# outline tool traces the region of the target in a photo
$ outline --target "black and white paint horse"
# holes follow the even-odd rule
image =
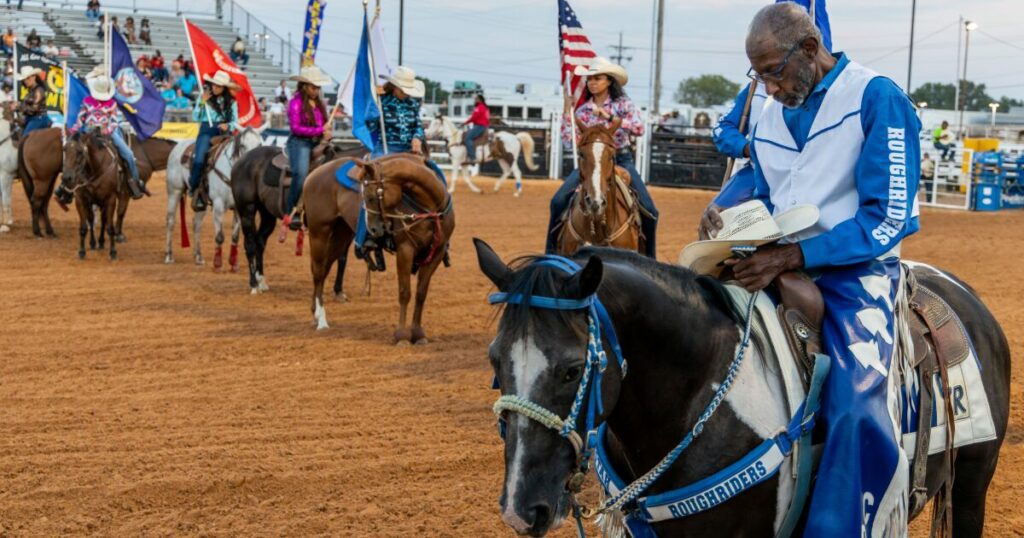
[[[606,308],[629,369],[625,378],[615,360],[608,360],[600,392],[604,410],[595,420],[605,424],[608,458],[628,484],[654,467],[690,430],[723,379],[740,342],[743,314],[736,312],[722,283],[678,267],[665,265],[623,250],[584,248],[572,258],[584,268],[571,275],[528,257],[507,266],[486,243],[475,239],[480,269],[508,297],[545,297],[571,302],[595,296]],[[510,301],[501,315],[497,334],[487,351],[503,396],[528,401],[551,416],[568,417],[586,368],[588,327],[588,311],[535,308]],[[964,322],[978,357],[997,438],[958,449],[952,500],[954,536],[982,536],[987,489],[994,472],[1008,421],[1010,364],[1009,346],[996,320],[970,288],[951,275],[917,263],[912,268],[919,282],[942,295]],[[541,537],[564,522],[574,505],[569,483],[579,471],[576,449],[557,432],[520,412],[503,412],[505,438],[505,480],[500,502],[502,519],[518,533]],[[784,404],[779,401],[779,373],[755,355],[744,362],[724,403],[685,453],[643,494],[652,496],[706,478],[755,449],[789,421]],[[778,528],[794,491],[785,466],[777,475],[718,505],[690,517],[659,522],[652,527],[658,536],[772,536]],[[929,497],[939,490],[942,453],[929,457]],[[576,433],[586,439],[582,418],[576,424]],[[604,348],[610,346],[605,331]]]

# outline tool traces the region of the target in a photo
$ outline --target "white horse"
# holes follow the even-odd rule
[[[481,144],[476,147],[476,165],[472,166],[466,163],[467,157],[467,149],[463,142],[464,131],[460,129],[446,116],[439,116],[432,120],[425,134],[429,137],[446,139],[452,165],[455,172],[449,186],[449,192],[454,192],[460,174],[474,193],[482,192],[472,181],[472,176],[479,173],[479,164],[493,159],[497,160],[503,171],[494,188],[497,193],[510,173],[514,174],[516,187],[514,195],[518,198],[522,192],[522,174],[518,164],[519,156],[522,152],[527,168],[532,171],[538,168],[533,159],[534,141],[528,133],[522,132],[515,134],[503,131],[496,132],[493,136],[501,143],[505,150],[511,157],[511,162],[492,156],[489,144]]]
[[[0,118],[0,233],[6,233],[10,231],[10,226],[14,224],[12,208],[12,189],[14,177],[17,173],[17,150],[11,138],[12,125],[9,120]]]
[[[224,180],[230,178],[232,165],[247,152],[263,144],[261,133],[263,129],[245,128],[235,139],[228,141],[208,173],[209,193],[212,204],[216,246],[214,262],[214,270],[220,270],[222,266],[222,246],[225,239],[223,231],[224,212],[229,209],[234,210],[235,206],[231,186]],[[178,205],[183,201],[187,188],[191,165],[183,165],[181,161],[186,148],[195,141],[185,140],[178,143],[169,156],[166,179],[168,197],[166,223],[165,263],[169,264],[174,263],[172,243]],[[231,249],[229,259],[230,268],[233,273],[238,270],[238,246],[241,224],[239,215],[235,212],[231,235]],[[194,213],[193,220],[194,260],[196,265],[204,265],[200,245],[201,226],[207,211]],[[236,151],[235,143],[242,146]]]

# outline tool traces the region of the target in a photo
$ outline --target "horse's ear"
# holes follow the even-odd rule
[[[584,268],[575,274],[566,285],[566,294],[573,298],[580,299],[588,297],[596,293],[603,277],[603,262],[596,256],[591,256]]]
[[[347,176],[354,181],[361,183],[369,167],[367,167],[365,162],[357,158],[352,160],[355,164],[348,173]]]
[[[506,265],[492,248],[484,240],[477,238],[473,238],[474,245],[476,250],[479,266],[481,270],[494,284],[500,290],[505,291],[509,278],[512,273],[511,269]]]

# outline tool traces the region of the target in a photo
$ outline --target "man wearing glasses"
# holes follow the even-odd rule
[[[832,369],[825,384],[819,421],[825,425],[826,437],[804,536],[905,536],[908,507],[908,458],[897,442],[902,430],[897,420],[899,392],[895,377],[893,308],[901,281],[899,262],[900,240],[918,230],[919,122],[910,99],[895,83],[850,60],[844,53],[830,54],[822,44],[821,35],[805,9],[793,3],[778,3],[760,10],[751,23],[745,49],[752,66],[748,74],[763,86],[770,97],[753,132],[750,152],[754,168],[754,194],[777,214],[801,204],[813,204],[821,210],[818,223],[789,242],[762,247],[744,260],[729,260],[737,281],[749,290],[762,289],[783,271],[803,269],[814,277],[825,299],[826,313],[823,331],[825,350],[832,358]],[[713,236],[722,225],[716,208],[711,207],[702,218],[701,233]]]

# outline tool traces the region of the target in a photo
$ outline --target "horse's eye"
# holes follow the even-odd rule
[[[582,373],[582,368],[578,366],[574,366],[567,369],[564,379],[565,382],[573,382],[579,380]]]

